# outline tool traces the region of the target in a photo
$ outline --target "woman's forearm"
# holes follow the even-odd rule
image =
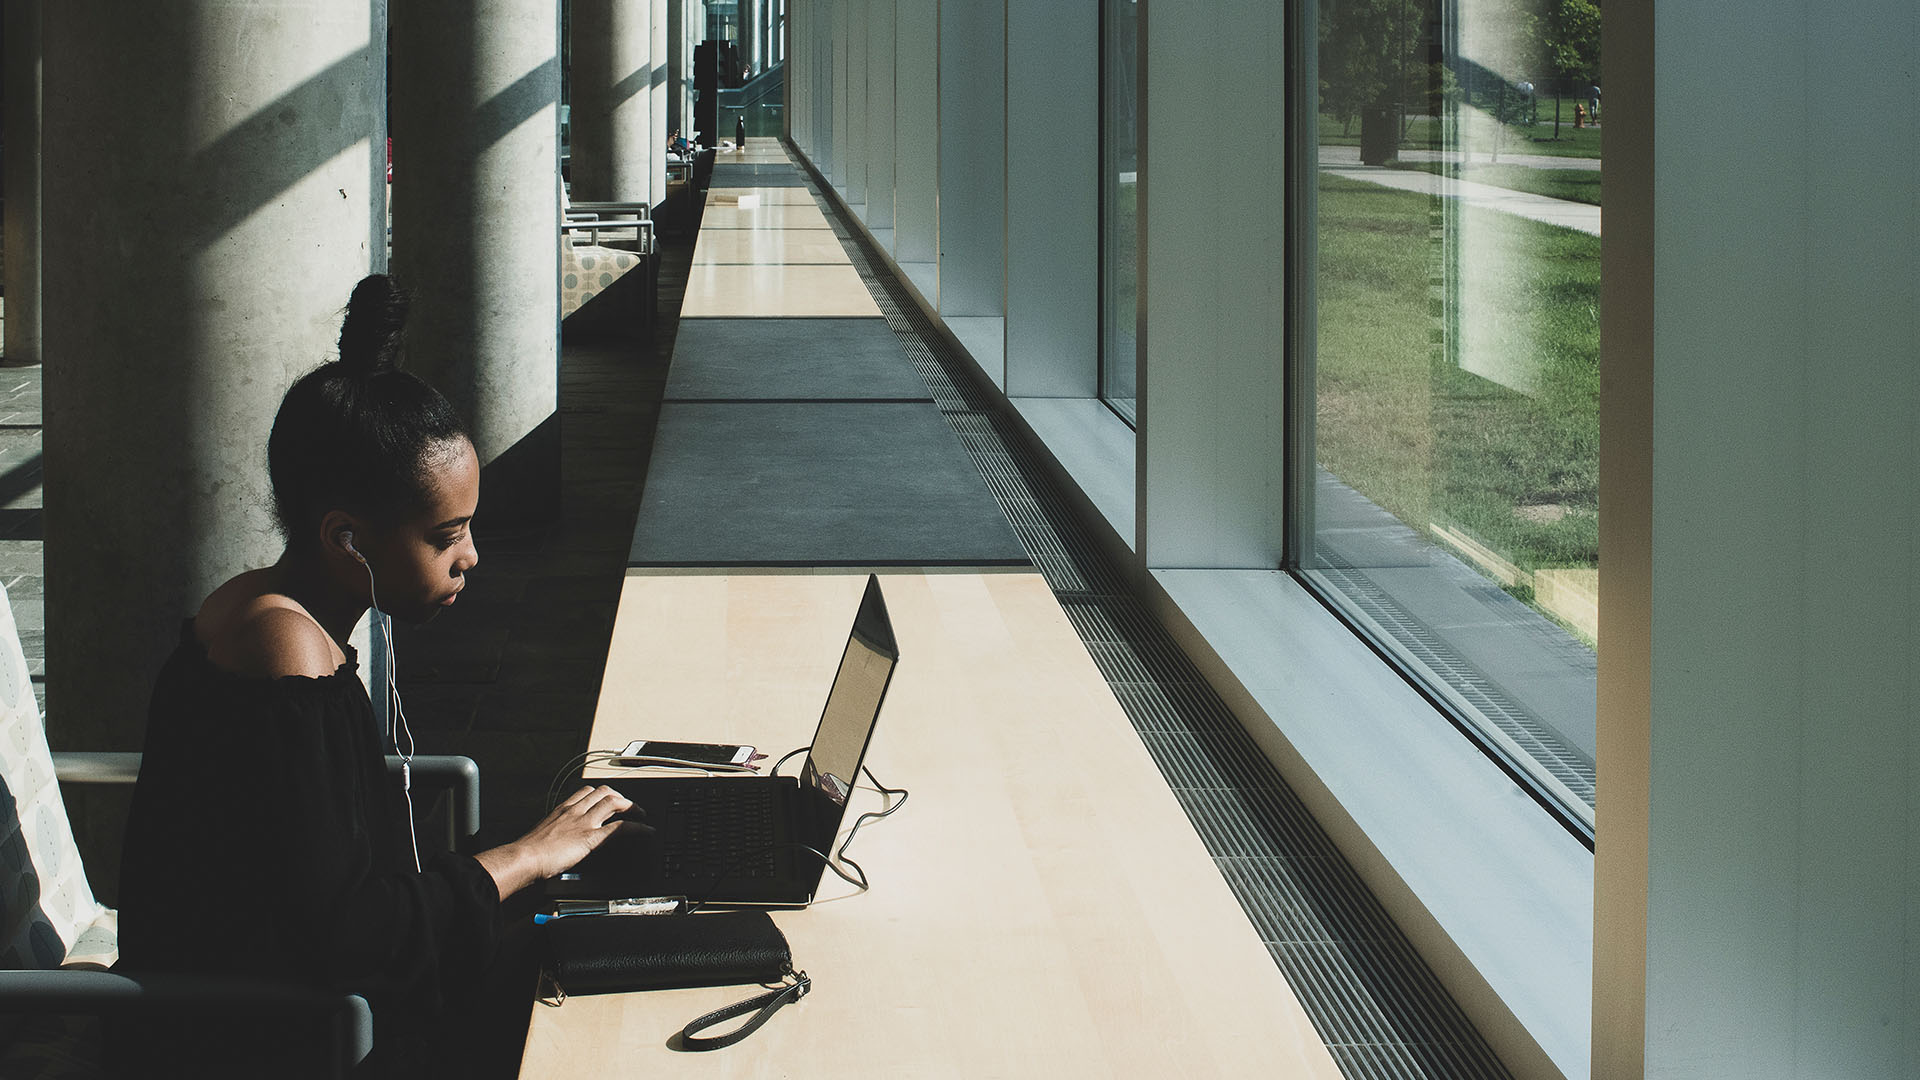
[[[517,841],[479,853],[475,858],[494,880],[499,896],[503,900],[541,879],[537,858],[521,843]]]

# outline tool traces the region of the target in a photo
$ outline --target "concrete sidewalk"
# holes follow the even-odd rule
[[[1323,162],[1321,171],[1327,174],[1402,190],[1462,200],[1467,205],[1508,213],[1597,236],[1601,235],[1601,207],[1511,190],[1416,170],[1393,169],[1377,166],[1329,166]]]
[[[1400,159],[1410,162],[1433,162],[1485,164],[1513,165],[1538,169],[1561,169],[1581,171],[1601,171],[1603,159],[1539,154],[1501,152],[1496,159],[1484,153],[1471,156],[1457,150],[1425,150],[1402,148],[1397,152]],[[1358,146],[1321,145],[1317,148],[1321,165],[1359,166],[1360,152]]]

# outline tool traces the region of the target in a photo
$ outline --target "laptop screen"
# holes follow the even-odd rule
[[[875,577],[871,575],[800,778],[807,805],[806,843],[827,854],[856,781],[898,655],[888,614]]]

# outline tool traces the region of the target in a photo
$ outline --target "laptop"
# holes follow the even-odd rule
[[[826,869],[821,855],[830,855],[899,655],[877,577],[870,575],[806,759],[798,777],[653,777],[598,780],[630,798],[654,833],[614,836],[570,871],[548,881],[545,893],[555,899],[612,899],[684,895],[690,902],[739,906],[798,907],[811,902]]]

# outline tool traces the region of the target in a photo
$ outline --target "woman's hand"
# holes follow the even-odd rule
[[[536,882],[567,871],[618,830],[622,823],[613,816],[631,808],[631,801],[605,785],[580,788],[518,841],[480,853],[476,858],[492,876],[502,899]]]

